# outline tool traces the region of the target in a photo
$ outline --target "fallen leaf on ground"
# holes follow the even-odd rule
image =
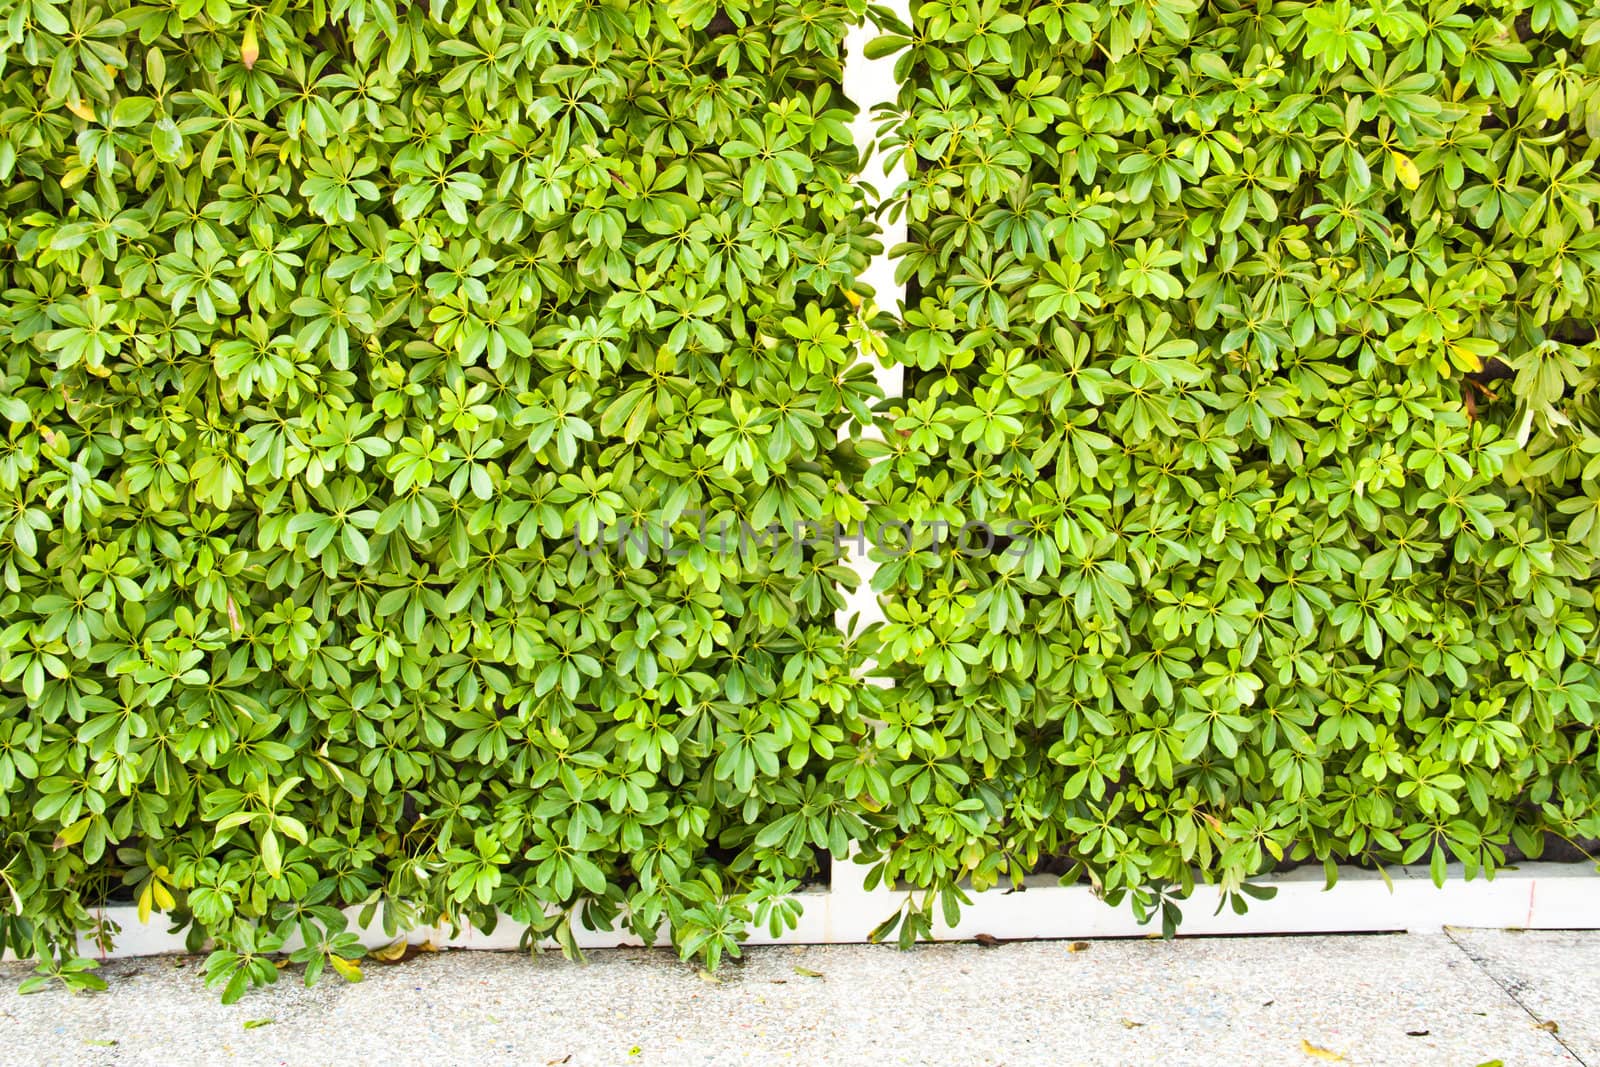
[[[1146,1025],[1140,1022],[1125,1018],[1119,1021],[1123,1027],[1127,1029],[1132,1029],[1141,1027]]]
[[[994,947],[1000,945],[1000,940],[995,936],[985,933],[980,933],[973,936],[973,941],[985,947]]]
[[[798,966],[792,968],[796,974],[806,977],[820,979],[826,976],[821,972]]]
[[[1334,1051],[1313,1044],[1302,1037],[1301,1042],[1302,1051],[1306,1054],[1318,1059],[1337,1062],[1344,1061],[1345,1057]]]
[[[1071,942],[1067,950],[1070,953],[1077,953],[1087,951],[1090,946],[1088,942],[1081,941]]]
[[[710,984],[722,984],[722,979],[712,973],[704,968],[697,969],[697,975],[701,980]]]
[[[380,948],[375,948],[368,950],[367,957],[376,961],[387,963],[398,962],[406,955],[410,945],[408,939],[402,936],[389,944]]]
[[[568,1063],[572,1058],[572,1054],[568,1054],[562,1057],[548,1060],[546,1062],[547,1067],[557,1067],[559,1065]]]
[[[1536,1025],[1537,1029],[1554,1034],[1559,1033],[1559,1024],[1554,1020],[1547,1020]]]
[[[249,1030],[268,1026],[273,1024],[275,1020],[271,1018],[262,1018],[260,1019],[246,1020],[243,1024],[244,1029]]]
[[[350,982],[361,982],[364,976],[358,964],[353,961],[337,955],[330,955],[327,962],[341,977]]]
[[[86,1039],[85,1043],[91,1046],[100,1047],[114,1047],[119,1043],[114,1039],[100,1040],[102,1039]]]
[[[411,943],[402,937],[382,948],[369,950],[366,955],[370,959],[386,965],[394,965],[409,961],[424,953],[437,953],[440,949],[430,940],[419,943]]]
[[[1405,1032],[1407,1037],[1420,1037],[1429,1036],[1431,1031],[1425,1029],[1423,1030],[1413,1030]]]

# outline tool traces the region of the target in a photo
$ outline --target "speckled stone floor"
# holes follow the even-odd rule
[[[616,950],[591,953],[587,964],[498,953],[427,954],[391,967],[368,962],[365,982],[351,985],[330,977],[308,991],[293,967],[272,987],[225,1008],[202,984],[198,959],[152,958],[107,963],[108,993],[75,997],[56,989],[25,997],[14,991],[24,966],[0,965],[0,1062],[8,1064],[430,1064],[622,1065],[727,1063],[1009,1065],[1160,1064],[1582,1064],[1600,1067],[1600,934],[1457,931],[1444,935],[1405,935],[928,945],[907,952],[876,946],[754,948],[713,980],[664,951]]]

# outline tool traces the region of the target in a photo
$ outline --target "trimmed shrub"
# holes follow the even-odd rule
[[[1509,848],[1538,857],[1546,836],[1600,835],[1594,582],[1600,550],[1600,430],[1595,309],[1600,299],[1600,235],[1593,229],[1600,106],[1600,8],[1544,0],[1483,3],[973,3],[926,2],[875,49],[900,55],[901,102],[883,117],[911,174],[889,201],[911,224],[898,267],[911,292],[901,344],[908,395],[891,405],[881,463],[868,476],[877,515],[1017,525],[991,555],[945,549],[882,558],[876,583],[887,601],[880,670],[892,677],[874,873],[930,890],[896,919],[906,937],[927,932],[935,903],[1039,869],[1061,870],[1172,924],[1179,898],[1198,881],[1217,884],[1241,906],[1253,874],[1295,862],[1429,863],[1437,880],[1458,860],[1469,877],[1501,866]]]
[[[498,911],[565,941],[579,900],[590,922],[621,920],[648,937],[665,921],[682,950],[716,963],[745,922],[793,923],[789,893],[862,831],[826,770],[841,759],[861,655],[832,622],[848,572],[831,546],[723,536],[725,530],[863,511],[844,425],[868,421],[879,392],[855,351],[869,339],[849,287],[877,244],[866,216],[840,80],[843,36],[862,4],[544,2],[95,4],[36,1],[7,7],[3,84],[4,445],[0,447],[0,807],[7,895],[0,940],[78,986],[96,981],[69,960],[75,930],[101,931],[91,907],[122,893],[217,942],[207,972],[229,999],[276,973],[264,956],[300,931],[308,980],[329,965],[352,977],[359,949],[339,907],[358,904],[393,932],[438,920],[492,927]]]

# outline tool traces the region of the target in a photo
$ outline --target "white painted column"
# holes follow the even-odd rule
[[[844,75],[844,92],[859,108],[850,128],[857,146],[862,147],[863,163],[861,178],[877,190],[872,206],[878,211],[883,249],[861,273],[860,280],[872,288],[875,306],[898,317],[903,307],[904,290],[895,280],[891,250],[906,241],[907,228],[904,219],[890,223],[880,203],[907,177],[904,168],[897,165],[899,155],[881,151],[875,135],[878,124],[872,113],[878,105],[895,103],[900,89],[894,77],[895,56],[869,60],[865,55],[865,45],[880,33],[870,22],[854,27],[847,33]],[[836,614],[840,626],[847,626],[853,614],[860,626],[883,617],[869,583],[876,567],[858,551],[853,551],[849,560],[862,581],[855,592],[847,597],[847,607]],[[875,380],[888,398],[902,395],[903,371],[899,365],[885,365],[870,355]],[[887,7],[905,21],[910,22],[909,0],[888,0]],[[862,429],[865,439],[881,437],[875,426]]]
[[[900,153],[891,154],[881,151],[876,139],[878,121],[872,113],[878,105],[896,103],[900,88],[894,77],[895,55],[869,60],[865,55],[865,45],[880,34],[870,22],[853,28],[847,33],[844,78],[845,94],[860,108],[850,127],[856,144],[865,149],[861,178],[875,187],[879,203],[909,176],[899,163]],[[907,228],[903,216],[896,222],[887,221],[887,212],[878,209],[884,249],[869,265],[860,278],[874,289],[877,307],[898,315],[903,305],[903,288],[895,282],[890,251],[906,240]],[[879,369],[877,380],[888,396],[900,396],[902,379],[899,366]],[[909,0],[888,0],[882,5],[910,24]]]
[[[864,157],[861,177],[877,194],[873,199],[883,247],[862,273],[861,280],[872,289],[874,305],[898,318],[904,307],[904,289],[895,279],[892,251],[908,239],[904,214],[892,222],[883,203],[909,175],[901,162],[904,153],[883,152],[876,135],[880,119],[873,114],[878,105],[897,103],[900,87],[895,77],[896,55],[870,59],[865,55],[866,45],[881,33],[870,19],[847,33],[844,78],[845,93],[860,109],[852,122],[852,134]],[[898,902],[887,892],[868,893],[863,886],[867,868],[853,862],[856,850],[852,845],[849,859],[831,862],[828,928],[835,939],[845,941],[865,940],[868,932],[892,913]],[[840,627],[865,625],[885,619],[871,583],[876,566],[852,545],[850,563],[861,581],[837,616]],[[873,359],[873,376],[887,398],[903,395],[903,369],[898,365],[886,365]],[[909,0],[882,0],[885,6],[908,25],[912,20]],[[862,436],[882,439],[877,427],[866,427]],[[873,683],[887,686],[887,680],[872,678]]]

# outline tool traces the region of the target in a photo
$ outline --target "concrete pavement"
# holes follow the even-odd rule
[[[1445,934],[929,945],[904,952],[883,945],[755,948],[713,978],[661,951],[620,949],[590,953],[589,962],[486,952],[427,954],[393,966],[365,962],[366,980],[352,986],[330,975],[309,991],[290,967],[275,986],[225,1008],[202,984],[198,958],[115,960],[104,967],[108,993],[75,997],[57,989],[25,997],[14,990],[26,967],[0,965],[0,1062],[8,1064],[460,1064],[597,1065],[696,1064],[1049,1065],[1066,1064],[1281,1064],[1600,1065],[1600,934],[1460,931]]]

